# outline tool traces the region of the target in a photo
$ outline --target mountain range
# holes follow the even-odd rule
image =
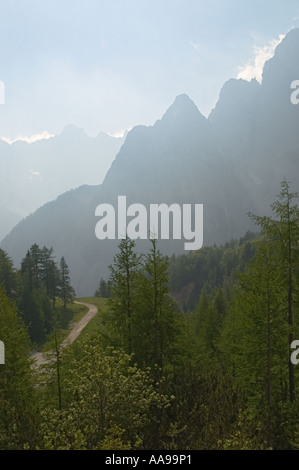
[[[185,94],[179,95],[162,117],[151,126],[136,126],[127,135],[101,184],[84,185],[64,193],[55,200],[44,205],[20,222],[2,241],[1,246],[18,265],[30,246],[35,243],[41,246],[53,247],[58,260],[63,254],[69,264],[72,283],[78,295],[93,295],[101,277],[106,278],[118,244],[119,240],[98,240],[95,235],[96,216],[95,209],[100,204],[107,203],[117,207],[118,196],[126,195],[128,204],[139,203],[147,207],[151,204],[203,204],[204,210],[203,227],[204,245],[222,244],[231,239],[243,236],[245,232],[254,229],[247,212],[263,215],[269,214],[271,204],[280,190],[280,182],[285,178],[291,182],[291,190],[297,190],[299,186],[298,160],[299,156],[299,106],[291,103],[291,83],[299,78],[299,29],[293,29],[277,47],[274,55],[264,66],[262,82],[231,79],[224,84],[215,107],[207,119],[202,115],[192,100]],[[158,245],[162,252],[169,255],[183,252],[183,240],[161,240]],[[138,241],[137,248],[143,251],[149,248],[149,241]],[[78,149],[78,161],[84,161],[85,150],[84,145]],[[56,164],[52,166],[52,175],[60,174]]]
[[[101,183],[125,138],[115,138],[104,133],[100,133],[95,137],[90,137],[81,129],[72,125],[67,125],[59,135],[46,139],[42,139],[30,144],[24,141],[19,140],[10,144],[0,139],[0,241],[17,223],[47,202],[52,200],[66,191],[80,186],[84,183],[92,185]]]

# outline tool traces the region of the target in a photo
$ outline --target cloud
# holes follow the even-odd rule
[[[286,37],[282,33],[277,39],[273,38],[266,45],[262,46],[254,46],[253,52],[253,56],[249,62],[244,66],[239,66],[239,72],[237,76],[238,80],[240,78],[245,80],[250,81],[255,77],[260,83],[262,80],[262,75],[265,62],[272,58],[274,54],[276,48],[282,41]]]
[[[123,138],[127,132],[128,132],[133,128],[131,127],[128,129],[123,129],[119,131],[111,132],[107,132],[108,135],[115,138]]]
[[[26,142],[30,144],[40,140],[47,139],[54,137],[54,134],[50,134],[49,132],[45,131],[44,132],[30,136],[20,136],[13,139],[12,139],[8,137],[1,137],[0,140],[4,141],[9,144],[11,144],[17,141],[22,141]]]
[[[32,180],[36,180],[37,179],[42,180],[42,178],[39,171],[33,170],[29,170],[27,177],[27,180],[32,181]]]

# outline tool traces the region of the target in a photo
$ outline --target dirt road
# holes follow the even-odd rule
[[[70,344],[77,339],[80,334],[84,328],[88,323],[97,313],[99,309],[95,305],[87,303],[74,301],[74,303],[85,306],[89,309],[85,316],[78,322],[74,326],[71,330],[67,337],[61,344],[61,348],[63,348]],[[47,359],[44,354],[40,352],[36,352],[31,356],[34,360],[34,367],[38,367],[43,364],[51,360],[51,352],[47,352]]]
[[[61,343],[61,347],[64,347],[70,344],[75,340],[77,339],[81,332],[91,319],[97,314],[98,310],[96,306],[92,304],[79,302],[75,301],[74,303],[78,304],[83,305],[89,308],[89,310],[87,314],[74,326],[65,340]]]

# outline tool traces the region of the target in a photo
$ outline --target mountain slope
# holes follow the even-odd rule
[[[140,203],[148,207],[153,203],[204,204],[204,245],[218,244],[242,236],[253,227],[247,215],[249,211],[263,215],[270,212],[269,206],[279,191],[279,183],[285,177],[292,181],[292,188],[298,189],[299,183],[298,165],[299,145],[299,109],[290,102],[290,83],[299,77],[299,30],[293,30],[278,47],[275,55],[265,66],[262,85],[255,81],[231,80],[224,85],[217,104],[207,120],[187,95],[179,95],[162,117],[152,127],[138,126],[129,132],[102,184],[98,186],[82,187],[63,195],[40,209],[12,230],[1,245],[18,264],[32,243],[53,247],[57,257],[64,255],[70,267],[72,282],[78,295],[93,295],[100,278],[108,275],[107,265],[112,262],[118,240],[98,240],[95,235],[95,208],[102,203],[110,203],[117,209],[117,198],[121,195],[127,196],[127,204]],[[161,251],[169,255],[182,252],[184,240],[163,240],[158,243]],[[147,250],[149,246],[148,241],[138,241],[138,249]]]
[[[49,139],[44,139],[31,144],[23,141],[17,141],[10,145],[0,140],[0,240],[11,230],[16,223],[44,204],[66,191],[78,187],[83,184],[100,184],[122,144],[123,139],[117,139],[103,133],[93,138],[88,137],[82,129],[69,125],[58,135]]]

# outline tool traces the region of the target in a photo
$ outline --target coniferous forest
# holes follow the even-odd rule
[[[167,257],[159,250],[159,240],[149,240],[147,253],[139,253],[133,240],[126,238],[121,241],[109,270],[109,279],[99,279],[99,288],[88,302],[98,306],[98,312],[75,342],[62,348],[62,342],[68,329],[86,311],[75,302],[75,292],[71,285],[67,260],[63,257],[57,262],[52,248],[32,245],[25,254],[19,269],[15,268],[9,254],[0,249],[0,338],[5,346],[5,363],[0,366],[0,450],[19,450],[252,450],[299,449],[299,366],[297,356],[299,333],[299,223],[298,194],[291,191],[289,182],[283,180],[270,216],[251,214],[247,215],[256,223],[256,232],[220,246],[207,246],[191,254]],[[32,354],[37,351],[52,352],[42,366],[36,367]]]

